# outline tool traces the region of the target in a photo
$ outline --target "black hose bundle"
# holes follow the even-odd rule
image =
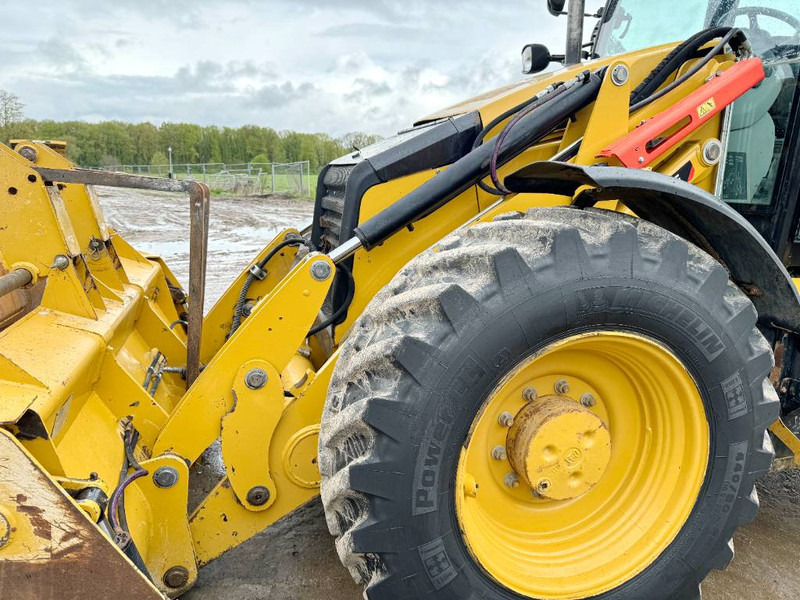
[[[683,42],[670,52],[631,93],[630,108],[631,112],[641,109],[672,91],[693,76],[722,51],[729,42],[737,53],[747,43],[746,38],[740,29],[728,27],[716,27],[699,32]],[[478,135],[473,145],[473,149],[483,144],[487,135],[500,124],[508,119],[512,119],[497,136],[499,141],[495,149],[502,147],[502,140],[519,119],[539,106],[538,95],[506,111],[491,121]],[[482,181],[478,182],[479,187],[490,194],[501,196],[509,192],[499,179],[495,165],[491,170],[492,188]],[[672,83],[659,91],[662,85],[687,61],[696,58],[702,59],[682,76]],[[568,160],[576,155],[580,148],[580,143],[572,145],[558,160]],[[702,51],[703,46],[718,38],[723,38],[712,49],[706,52]]]
[[[257,278],[255,273],[262,271],[273,257],[279,252],[285,248],[290,246],[309,245],[302,237],[292,236],[283,241],[276,246],[260,261],[255,265],[258,269],[252,269],[242,286],[240,293],[234,308],[233,318],[231,328],[228,334],[229,339],[240,326],[243,315],[244,308],[250,288]]]
[[[696,74],[717,55],[723,52],[726,44],[730,43],[737,49],[746,43],[746,38],[741,30],[737,28],[719,28],[715,30],[708,30],[708,32],[727,30],[720,41],[700,60],[685,73],[669,85],[658,91],[654,91],[644,98],[631,104],[630,111],[633,112],[646,106],[677,88]],[[671,74],[679,68],[680,64],[671,71],[660,74],[646,86],[649,90],[657,81],[662,81],[654,89],[658,88]],[[632,97],[639,97],[635,89]],[[705,45],[706,41],[700,45]]]
[[[731,27],[719,27],[699,32],[683,42],[671,51],[631,93],[631,105],[638,103],[650,96],[676,71],[687,61],[694,57],[695,53],[706,44],[714,39],[725,36],[731,31]]]

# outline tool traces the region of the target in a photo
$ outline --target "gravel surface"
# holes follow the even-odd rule
[[[269,529],[202,569],[197,586],[183,597],[190,600],[231,600],[294,599],[355,600],[361,597],[361,592],[338,561],[332,540],[327,530],[320,502],[316,500],[291,514]],[[800,471],[770,474],[759,485],[762,510],[754,523],[741,529],[735,539],[736,559],[725,573],[714,572],[704,585],[704,600],[795,600],[800,598]],[[302,227],[309,222],[313,209],[312,202],[285,198],[235,198],[213,197],[209,241],[207,310],[253,256],[284,227]],[[184,285],[188,284],[188,201],[179,195],[100,189],[98,193],[108,220],[126,239],[143,252],[161,254]]]

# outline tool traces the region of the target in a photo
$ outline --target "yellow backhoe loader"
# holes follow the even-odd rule
[[[0,151],[0,598],[176,598],[193,586],[200,568],[320,494],[338,554],[370,599],[696,600],[705,575],[730,564],[736,527],[753,519],[759,506],[754,483],[771,468],[800,465],[800,297],[797,290],[800,169],[800,4],[795,0],[610,0],[597,15],[584,15],[584,1],[549,0],[550,13],[568,15],[567,53],[558,57],[536,43],[522,51],[526,80],[429,116],[397,136],[343,157],[322,169],[311,227],[284,231],[263,248],[210,311],[203,308],[210,193],[203,183],[82,169],[68,162],[60,145],[20,139]],[[186,291],[161,259],[139,253],[105,222],[92,186],[117,186],[184,193],[190,202],[190,277]],[[225,473],[209,484],[193,467],[207,453],[220,454]],[[584,20],[597,18],[591,43],[584,44]]]

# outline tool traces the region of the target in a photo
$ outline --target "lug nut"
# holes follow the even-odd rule
[[[505,446],[499,445],[493,448],[491,453],[492,459],[500,461],[507,459],[507,452]]]
[[[569,393],[570,389],[569,382],[565,379],[560,379],[555,383],[554,388],[555,392],[560,395],[565,395]]]
[[[514,424],[514,419],[513,415],[509,412],[502,412],[498,418],[498,422],[501,426],[506,427],[510,427]]]
[[[153,475],[153,481],[156,486],[160,488],[171,488],[179,481],[179,473],[174,467],[165,466],[157,469]]]
[[[537,390],[531,387],[526,387],[522,393],[523,399],[527,402],[531,402],[537,399],[538,395]]]
[[[596,400],[592,394],[588,393],[582,395],[580,400],[582,405],[586,407],[592,407],[596,405]]]
[[[261,369],[252,369],[245,375],[245,385],[252,390],[257,390],[263,388],[266,384],[268,380],[267,373]]]
[[[517,488],[519,485],[519,478],[517,474],[513,472],[506,474],[504,481],[505,485],[510,488]]]

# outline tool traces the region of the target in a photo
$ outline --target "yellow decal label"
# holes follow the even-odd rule
[[[716,103],[714,98],[712,97],[697,108],[698,117],[702,118],[704,117],[716,109]]]

